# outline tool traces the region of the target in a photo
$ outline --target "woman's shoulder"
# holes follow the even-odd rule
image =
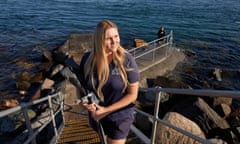
[[[125,52],[125,59],[128,60],[134,60],[134,58],[132,54],[130,52],[126,51]]]
[[[124,64],[128,66],[132,64],[133,63],[135,63],[135,59],[133,55],[127,51],[125,53],[125,60]]]

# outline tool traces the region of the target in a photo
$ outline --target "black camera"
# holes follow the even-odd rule
[[[92,92],[90,93],[88,93],[85,97],[84,95],[81,99],[77,99],[75,102],[76,104],[85,103],[90,104],[94,102],[98,104],[100,103],[100,101],[96,95]]]

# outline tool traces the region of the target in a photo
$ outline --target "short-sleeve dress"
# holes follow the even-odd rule
[[[130,125],[131,125],[134,119],[133,113],[134,111],[134,104],[131,104],[127,106],[108,115],[102,119],[100,121],[103,127],[105,134],[109,137],[113,139],[121,139],[126,138],[128,134],[130,129]],[[121,77],[119,72],[118,67],[113,61],[109,65],[109,77],[105,85],[103,86],[102,91],[104,96],[104,100],[103,105],[106,106],[110,105],[116,102],[122,98],[125,94],[126,93],[121,91],[124,87],[124,84]],[[127,74],[128,82],[130,83],[134,83],[138,81],[139,81],[140,77],[138,67],[135,61],[135,60],[131,54],[127,52],[125,52],[126,56],[125,57],[124,66]],[[89,91],[94,91],[93,87],[88,77],[84,79],[84,71],[83,71],[85,63],[90,54],[90,52],[84,54],[81,61],[80,66],[80,80],[82,85]],[[89,118],[91,126],[96,130],[97,130],[97,128],[95,122],[91,116],[89,114]],[[96,81],[95,80],[95,84],[97,87],[98,82]],[[96,76],[95,79],[96,80]]]

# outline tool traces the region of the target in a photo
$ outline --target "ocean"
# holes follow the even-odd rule
[[[23,59],[29,62],[35,63],[39,63],[41,59],[41,53],[33,50],[38,45],[50,50],[57,47],[63,43],[71,33],[86,33],[93,32],[96,25],[100,20],[107,19],[111,20],[118,25],[122,44],[132,44],[135,38],[139,38],[149,42],[157,38],[157,32],[162,24],[164,25],[167,35],[172,29],[174,38],[174,45],[178,48],[184,50],[189,50],[195,53],[190,63],[186,63],[185,68],[194,70],[194,75],[185,72],[188,71],[183,69],[177,73],[185,79],[191,79],[188,83],[190,84],[194,82],[198,83],[207,80],[209,76],[209,72],[215,68],[220,68],[223,72],[223,83],[229,89],[240,89],[240,8],[240,0],[146,0],[50,0],[0,0],[1,11],[0,16],[0,66],[0,95],[6,94],[4,92],[14,90],[17,75],[24,70],[15,63]]]

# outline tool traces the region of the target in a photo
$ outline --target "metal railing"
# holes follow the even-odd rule
[[[155,58],[155,52],[159,49],[160,49],[164,48],[168,46],[170,48],[172,47],[173,41],[173,31],[171,30],[169,34],[163,37],[152,41],[142,45],[128,50],[128,52],[129,52],[136,58],[134,59],[138,59],[149,54],[151,54],[153,62]],[[163,56],[167,56],[169,53],[168,49]]]
[[[0,112],[0,118],[4,117],[17,112],[21,110],[24,116],[27,129],[26,131],[28,134],[28,139],[23,143],[26,144],[31,143],[36,144],[36,137],[51,121],[54,129],[54,135],[50,142],[52,144],[56,143],[56,141],[64,126],[64,118],[61,124],[57,128],[56,121],[56,115],[61,112],[63,118],[63,93],[59,92],[52,95],[48,95],[48,96],[35,101],[22,104],[19,106]],[[155,102],[154,115],[151,115],[136,108],[135,110],[136,112],[148,117],[153,120],[153,125],[152,129],[151,138],[149,138],[143,134],[140,130],[133,125],[131,127],[132,132],[134,132],[139,139],[146,144],[154,144],[157,130],[157,124],[160,123],[173,129],[204,144],[211,144],[212,142],[197,136],[187,131],[181,129],[169,123],[158,118],[159,106],[160,106],[161,96],[163,92],[171,94],[181,94],[195,96],[221,97],[236,98],[240,99],[240,91],[218,90],[203,90],[205,89],[199,90],[188,89],[166,88],[162,88],[159,87],[155,88],[140,88],[139,91],[144,92],[151,91],[156,93],[156,98]],[[46,116],[49,118],[48,121],[42,122],[41,126],[37,128],[33,128],[32,123],[27,113],[27,109],[34,105],[36,105],[43,102],[48,102],[49,106],[50,114]],[[59,107],[56,109],[53,108],[53,101],[56,97],[58,102]]]
[[[14,114],[18,112],[22,112],[26,128],[20,135],[23,137],[28,137],[27,139],[20,143],[29,144],[29,143],[36,144],[36,138],[39,133],[51,123],[53,128],[54,135],[50,141],[49,143],[56,143],[56,141],[58,137],[60,132],[61,132],[64,125],[63,108],[63,103],[64,101],[62,92],[58,92],[56,93],[37,100],[25,103],[22,103],[18,106],[5,110],[0,112],[0,118],[3,118],[9,116],[10,114]],[[28,114],[28,109],[32,109],[30,108],[32,107],[44,102],[47,102],[49,111],[46,115],[38,117],[35,121],[31,121]],[[57,118],[56,118],[58,114],[62,114],[62,119],[61,123],[57,126]],[[15,137],[15,142],[11,142],[14,143],[17,141],[18,144],[19,142]],[[39,126],[34,126],[34,124],[36,124]]]
[[[147,70],[153,66],[160,63],[168,58],[172,53],[174,49],[173,44],[173,33],[172,30],[169,34],[163,37],[152,41],[148,43],[144,43],[141,45],[135,48],[129,49],[128,52],[132,54],[135,59],[137,64],[139,68],[139,71],[140,73],[146,70]]]
[[[240,99],[240,91],[220,90],[211,90],[201,89],[197,90],[189,89],[166,88],[156,87],[158,88],[141,88],[140,91],[144,92],[148,91],[152,91],[156,93],[156,98],[155,102],[154,115],[151,115],[138,109],[135,109],[136,112],[148,117],[152,119],[153,123],[151,138],[149,138],[143,134],[140,130],[133,125],[132,124],[131,129],[137,136],[142,141],[147,144],[154,144],[157,130],[157,124],[160,123],[169,127],[195,140],[205,144],[212,144],[212,142],[210,141],[197,136],[189,132],[179,128],[167,122],[160,119],[159,119],[158,115],[161,98],[161,96],[163,93],[163,92],[171,94],[181,94],[194,96],[198,96],[217,97],[222,97],[235,98]]]

